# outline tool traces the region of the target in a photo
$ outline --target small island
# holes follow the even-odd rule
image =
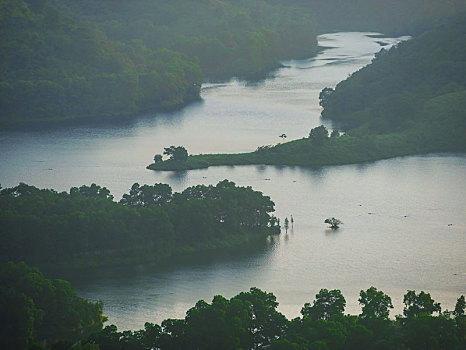
[[[163,261],[220,249],[233,248],[258,242],[264,242],[267,236],[281,233],[278,220],[274,215],[274,202],[268,197],[250,187],[240,187],[225,179],[216,185],[199,185],[190,187],[179,193],[174,193],[168,184],[140,185],[136,182],[119,202],[115,202],[109,190],[96,184],[71,188],[69,193],[37,188],[23,183],[15,187],[2,189],[0,193],[0,208],[3,235],[0,250],[0,262],[23,261],[37,266],[75,268]]]

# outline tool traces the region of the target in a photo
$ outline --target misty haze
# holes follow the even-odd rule
[[[332,0],[118,0],[112,1],[0,0],[0,277],[1,349],[123,349],[216,349],[336,349],[462,349],[466,347],[466,155],[466,4],[462,1]]]

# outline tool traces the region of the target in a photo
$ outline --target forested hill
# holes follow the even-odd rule
[[[277,66],[278,61],[285,58],[306,58],[316,52],[317,42],[311,13],[298,4],[294,5],[285,1],[274,3],[264,0],[134,0],[102,1],[84,0],[79,2],[72,0],[51,0],[62,11],[77,19],[93,22],[112,39],[121,42],[141,41],[143,45],[151,49],[168,48],[198,59],[200,66],[208,79],[221,79],[235,76],[253,78]]]
[[[106,120],[117,117],[132,117],[143,112],[178,107],[199,97],[200,87],[205,75],[209,78],[224,78],[234,76],[258,76],[277,66],[279,59],[311,56],[316,50],[317,44],[310,16],[292,6],[268,4],[264,1],[198,1],[186,0],[78,1],[28,0],[0,0],[0,126],[6,126],[79,119],[91,119]]]
[[[444,20],[466,12],[466,2],[462,0],[330,0],[287,0],[288,3],[306,7],[308,11],[314,15],[314,20],[319,33],[342,31],[374,31],[390,35],[416,35],[433,28]],[[275,3],[284,2],[281,0],[268,0]]]
[[[338,84],[335,89],[325,89],[321,95],[321,103],[324,108],[322,117],[341,123],[350,135],[371,134],[385,134],[410,130],[413,134],[425,133],[436,140],[441,137],[452,145],[460,143],[464,146],[466,127],[466,17],[460,17],[455,21],[425,33],[388,51],[384,50],[378,53],[372,63]]]
[[[157,50],[150,50],[137,42],[125,44],[110,39],[94,25],[70,19],[45,1],[1,0],[0,5],[0,29],[2,33],[0,43],[0,125],[94,117],[102,118],[129,115],[136,112],[148,109],[177,106],[185,102],[199,97],[199,91],[202,80],[202,73],[194,59],[182,54],[165,49]]]

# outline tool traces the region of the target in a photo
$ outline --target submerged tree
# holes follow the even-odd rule
[[[287,217],[286,217],[284,221],[284,227],[286,232],[286,234],[289,228],[289,221]]]
[[[323,222],[329,224],[332,229],[338,229],[341,224],[343,224],[343,222],[341,220],[337,219],[334,217],[330,218],[328,218]]]

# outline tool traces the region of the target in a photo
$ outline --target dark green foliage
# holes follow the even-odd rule
[[[321,116],[343,123],[347,129],[359,129],[349,131],[356,135],[358,130],[382,134],[402,131],[408,129],[422,133],[416,129],[425,129],[428,124],[435,123],[435,127],[430,126],[431,131],[437,129],[437,124],[442,124],[446,127],[436,131],[442,134],[445,128],[452,130],[454,126],[465,128],[465,110],[452,110],[451,104],[446,102],[447,96],[460,93],[464,94],[466,90],[465,70],[466,60],[465,38],[466,26],[463,16],[456,20],[406,42],[400,43],[397,47],[378,55],[370,65],[353,74],[350,78],[338,84],[334,91],[330,89],[324,89],[320,95],[325,97],[320,102],[326,104]],[[429,113],[432,104],[440,104],[448,110],[440,114]],[[462,101],[459,97],[452,108]]]
[[[461,349],[457,334],[457,328],[454,320],[448,319],[442,316],[433,317],[427,314],[422,314],[420,315],[408,320],[403,330],[404,332],[404,341],[410,350],[452,350]]]
[[[466,11],[466,4],[461,0],[411,0],[407,1],[397,0],[292,0],[306,5],[311,13],[315,14],[315,23],[320,32],[351,31],[374,31],[386,34],[403,35],[408,34],[415,35],[433,27],[445,19]],[[277,2],[281,0],[271,0]]]
[[[46,0],[38,7],[35,3],[21,0],[1,0],[0,5],[0,27],[2,34],[0,42],[0,125],[17,125],[81,118],[94,118],[101,119],[110,117],[127,116],[148,109],[173,107],[199,97],[200,85],[202,81],[202,72],[194,60],[182,54],[165,49],[155,50],[148,49],[140,40],[127,43],[117,42],[109,38],[93,24],[74,20],[64,15]]]
[[[460,298],[459,297],[455,306],[454,313],[454,314],[456,318],[464,318],[465,316],[466,304],[464,295],[463,294]]]
[[[312,143],[316,145],[320,145],[326,141],[328,141],[327,140],[329,136],[327,128],[323,125],[321,125],[321,126],[313,128],[310,132],[309,134],[309,138]]]
[[[302,4],[284,3],[274,3],[262,0],[218,0],[214,1],[192,0],[124,0],[116,2],[77,1],[67,0],[63,1],[53,0],[54,4],[71,16],[93,22],[113,40],[125,43],[139,40],[147,47],[153,50],[164,48],[180,52],[197,59],[202,70],[209,79],[221,79],[236,76],[253,78],[262,76],[269,70],[277,67],[278,60],[286,58],[310,57],[316,50],[316,41],[311,12],[303,8]]]
[[[331,96],[331,95],[336,91],[332,88],[325,87],[319,94],[319,105],[324,108],[327,107],[328,103],[328,101]]]
[[[32,268],[23,263],[11,263],[0,264],[0,322],[1,326],[0,345],[2,349],[26,349],[34,342],[40,342],[51,345],[61,339],[74,342],[81,339],[85,339],[90,334],[101,330],[105,317],[102,316],[102,304],[90,302],[84,299],[78,298],[68,282],[61,280],[52,280],[45,278],[38,269]]]
[[[52,190],[41,190],[35,187],[22,184],[13,188],[2,189],[0,193],[0,238],[2,242],[0,249],[0,261],[25,261],[37,264],[98,265],[143,261],[157,261],[181,252],[185,249],[198,250],[239,243],[279,232],[276,220],[271,214],[274,210],[274,203],[267,197],[249,187],[237,187],[234,183],[225,180],[214,186],[195,186],[175,195],[167,184],[144,185],[134,184],[118,203],[114,202],[108,190],[94,184],[71,189],[70,193],[58,193]],[[197,193],[206,194],[201,197]]]
[[[121,204],[132,207],[148,207],[154,205],[162,205],[166,204],[171,201],[172,197],[172,190],[170,186],[166,184],[159,183],[152,186],[150,185],[145,185],[141,186],[136,182],[131,188],[129,194],[124,194],[122,199],[120,201]]]
[[[304,318],[308,317],[314,320],[329,320],[335,316],[342,316],[346,305],[345,299],[340,290],[333,290],[321,289],[316,296],[312,306],[308,303],[305,304],[301,311]]]
[[[361,318],[373,320],[373,319],[388,320],[389,316],[390,308],[393,308],[392,302],[390,297],[382,292],[383,291],[378,291],[376,287],[371,287],[365,291],[361,290],[360,295],[359,302],[362,306],[362,312],[360,316]]]
[[[180,162],[185,161],[188,157],[188,153],[186,149],[182,146],[169,146],[171,147],[164,148],[164,150],[163,154],[169,156],[170,161]]]
[[[404,297],[403,302],[405,306],[403,310],[403,315],[408,319],[412,319],[419,316],[424,315],[431,315],[435,312],[440,314],[441,310],[440,304],[435,302],[431,297],[429,293],[426,293],[422,291],[418,294],[412,290],[408,290]]]
[[[111,200],[113,200],[113,195],[111,195],[109,190],[107,188],[99,186],[95,184],[91,184],[91,186],[88,186],[84,185],[78,188],[74,187],[73,186],[70,190],[70,195],[72,196],[76,196],[80,195],[86,197],[90,197]]]
[[[187,312],[184,319],[166,319],[159,325],[147,322],[141,330],[120,332],[113,324],[102,329],[102,305],[77,298],[67,282],[59,280],[47,280],[39,271],[22,263],[18,264],[9,263],[0,265],[0,306],[1,332],[0,343],[2,349],[69,350],[199,350],[253,350],[257,349],[298,350],[318,349],[335,350],[461,350],[466,344],[464,333],[464,324],[459,322],[460,309],[464,311],[464,297],[458,298],[457,319],[446,318],[442,315],[434,316],[424,313],[408,319],[389,320],[387,313],[391,298],[373,287],[361,292],[361,303],[365,306],[360,316],[344,315],[345,299],[339,290],[321,290],[317,295],[313,306],[303,305],[303,317],[289,320],[277,310],[278,304],[274,295],[254,287],[229,299],[219,295],[215,296],[210,304],[201,299]],[[209,193],[200,188],[184,195],[196,200],[190,193]],[[225,182],[216,189],[232,188],[230,182]],[[429,294],[421,292],[420,296]]]
[[[170,350],[174,349],[193,350],[201,349],[206,350],[217,350],[256,349],[278,339],[283,336],[285,327],[288,322],[284,316],[276,310],[278,304],[275,297],[272,293],[267,293],[257,288],[251,288],[249,292],[243,292],[229,300],[219,295],[214,297],[211,304],[201,300],[197,302],[195,306],[186,312],[186,316],[183,320],[169,319],[162,322],[161,327],[146,322],[144,330],[133,332],[118,332],[115,326],[106,327],[103,331],[91,337],[89,341],[99,344],[101,350],[125,349],[159,349]]]

